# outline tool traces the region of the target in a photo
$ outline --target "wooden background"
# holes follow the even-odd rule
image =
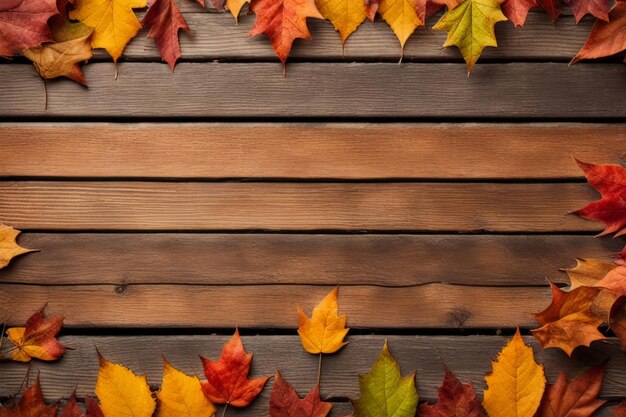
[[[0,273],[0,315],[11,325],[21,324],[46,302],[50,313],[67,317],[61,341],[72,348],[58,364],[35,362],[48,400],[67,398],[76,387],[80,396],[93,393],[97,369],[96,347],[108,358],[146,374],[155,387],[161,382],[161,353],[182,370],[201,373],[199,354],[215,358],[234,326],[240,326],[246,348],[256,353],[252,375],[273,374],[277,368],[303,395],[315,384],[317,357],[304,353],[295,334],[297,304],[309,311],[334,285],[340,285],[340,305],[352,328],[347,348],[324,361],[321,396],[337,404],[331,416],[340,417],[351,412],[348,399],[358,395],[356,374],[367,372],[387,338],[405,373],[416,370],[420,400],[434,401],[445,363],[463,379],[471,378],[482,394],[484,373],[517,325],[527,335],[536,324],[530,316],[551,302],[545,276],[562,284],[568,280],[559,268],[573,266],[575,257],[608,257],[624,244],[618,240],[592,238],[602,226],[567,214],[597,197],[574,162],[623,163],[626,155],[626,66],[611,60],[566,66],[590,31],[590,18],[576,26],[569,10],[555,27],[543,13],[531,13],[524,30],[515,30],[510,22],[497,25],[499,49],[489,48],[469,78],[456,49],[440,49],[446,33],[420,29],[408,42],[402,64],[398,66],[399,46],[389,28],[381,22],[363,24],[342,49],[339,37],[328,23],[311,21],[314,42],[297,42],[285,77],[266,39],[246,37],[253,19],[244,15],[238,28],[228,14],[218,15],[187,1],[181,5],[193,34],[181,36],[184,58],[173,75],[143,31],[128,47],[115,82],[113,63],[100,52],[86,68],[89,90],[66,80],[48,82],[49,108],[44,110],[43,85],[30,64],[20,59],[0,63],[0,221],[25,231],[19,242],[42,251],[20,257]],[[610,404],[599,415],[608,417],[611,406],[626,397],[626,358],[612,341],[579,351],[571,360],[558,350],[536,351],[551,380],[563,369],[575,376],[586,367],[610,357],[602,395]],[[4,362],[0,366],[0,399],[16,393],[28,366]],[[266,416],[270,385],[251,408],[228,415]]]

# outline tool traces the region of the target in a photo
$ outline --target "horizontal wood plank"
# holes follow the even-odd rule
[[[462,337],[440,336],[349,336],[350,344],[337,354],[323,357],[321,392],[323,398],[355,398],[359,396],[357,375],[369,371],[387,338],[392,353],[397,359],[404,375],[415,371],[420,400],[435,401],[437,397],[437,387],[442,383],[444,363],[462,379],[473,381],[480,398],[484,388],[484,375],[491,370],[491,361],[507,342],[508,337],[486,336],[466,336]],[[40,372],[44,393],[48,399],[67,398],[76,387],[79,396],[93,393],[98,367],[96,348],[109,360],[124,364],[140,374],[146,373],[149,383],[155,388],[160,385],[162,370],[162,354],[174,365],[185,372],[203,375],[198,355],[216,359],[227,336],[136,336],[116,337],[64,336],[61,341],[74,349],[66,353],[62,361],[58,363],[33,362],[33,372]],[[315,385],[318,356],[307,354],[302,348],[297,336],[243,336],[245,349],[254,353],[252,376],[273,375],[278,368],[287,380],[303,395]],[[525,337],[526,341],[533,345],[537,360],[544,365],[550,382],[554,382],[559,371],[567,371],[570,377],[574,377],[589,367],[610,357],[600,397],[611,400],[625,399],[626,395],[626,377],[623,370],[626,365],[626,357],[620,352],[614,339],[610,344],[595,344],[593,350],[581,348],[572,360],[555,349],[540,350],[532,337]],[[0,396],[8,396],[15,392],[20,385],[26,369],[24,364],[4,363],[0,370]],[[271,386],[271,381],[263,394],[253,405],[253,409],[243,415],[262,415],[258,408],[266,408]]]
[[[0,288],[0,317],[8,317],[11,325],[24,324],[32,313],[46,304],[51,313],[64,314],[68,327],[178,327],[223,328],[238,326],[260,328],[293,328],[297,326],[296,305],[310,309],[330,291],[332,287],[308,285],[245,285],[223,286],[181,285],[73,285],[69,286],[2,284]],[[341,310],[348,314],[350,326],[356,328],[485,328],[537,327],[531,315],[547,307],[551,298],[549,287],[495,287],[431,284],[411,287],[355,286],[341,287]]]
[[[25,233],[20,238],[20,245],[42,251],[17,258],[6,268],[0,270],[0,283],[66,284],[204,284],[222,285],[245,284],[290,284],[411,286],[439,282],[451,284],[513,286],[546,284],[546,276],[557,283],[568,283],[568,277],[557,269],[573,266],[575,257],[609,259],[609,255],[620,251],[624,243],[618,239],[593,239],[588,236],[412,235],[201,234],[137,234],[77,233],[67,234]]]
[[[452,178],[475,179],[508,178],[584,178],[574,159],[599,163],[623,163],[626,146],[626,126],[621,124],[534,124],[512,125],[490,124],[228,124],[69,124],[63,123],[23,124],[5,123],[0,125],[2,151],[11,156],[0,165],[0,177],[86,177],[229,178],[383,179],[398,178]]]
[[[8,118],[18,117],[39,118],[68,117],[118,117],[126,119],[137,117],[249,118],[348,117],[427,119],[491,118],[574,119],[608,118],[621,119],[626,115],[626,96],[621,93],[626,86],[626,66],[619,64],[581,64],[570,67],[563,63],[523,63],[478,65],[468,78],[465,64],[319,63],[290,64],[287,75],[283,77],[280,63],[215,63],[181,63],[173,74],[167,65],[156,63],[123,63],[118,66],[120,77],[114,81],[115,66],[111,63],[95,63],[84,67],[90,88],[82,87],[68,80],[53,80],[48,82],[48,109],[44,108],[44,85],[30,65],[0,65],[2,116]],[[236,80],[250,80],[250,74],[255,74],[252,82],[237,86]]]
[[[497,59],[532,60],[570,60],[585,42],[593,23],[593,19],[585,19],[577,26],[573,16],[563,16],[555,26],[544,13],[530,13],[523,30],[515,29],[511,22],[496,24],[496,36],[499,48],[486,48],[481,58],[481,62]],[[263,36],[250,37],[248,34],[255,20],[253,15],[242,14],[237,27],[229,12],[220,15],[204,13],[184,13],[190,32],[179,34],[183,59],[205,60],[222,59],[276,59],[270,42]],[[312,41],[297,40],[290,55],[292,59],[354,60],[398,60],[401,53],[398,40],[385,22],[379,19],[374,23],[365,22],[350,37],[343,48],[339,35],[329,22],[310,18],[307,22],[313,37]],[[447,35],[445,31],[438,31],[430,29],[442,15],[438,15],[428,20],[427,27],[417,30],[409,39],[404,48],[403,60],[435,60],[460,61],[461,57],[457,48],[442,48]],[[153,39],[147,37],[147,30],[143,30],[133,39],[124,52],[124,58],[160,61],[160,55]]]

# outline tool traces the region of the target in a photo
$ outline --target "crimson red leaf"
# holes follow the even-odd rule
[[[288,382],[283,379],[281,374],[277,371],[274,379],[272,391],[270,399],[270,417],[325,417],[330,411],[333,405],[329,402],[324,402],[320,400],[319,389],[317,385],[304,399],[300,399],[294,388]]]
[[[438,402],[433,405],[427,403],[423,404],[419,407],[419,413],[420,417],[486,417],[485,411],[481,403],[478,399],[473,386],[471,382],[463,384],[446,366],[444,380],[438,391]]]
[[[173,72],[177,60],[181,57],[179,41],[178,36],[179,30],[189,31],[188,27],[174,0],[155,0],[149,9],[142,22],[145,27],[151,27],[147,37],[154,38],[159,49],[162,57],[170,66]]]

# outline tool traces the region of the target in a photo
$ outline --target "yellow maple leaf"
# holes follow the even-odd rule
[[[164,358],[164,362],[163,379],[161,389],[157,394],[159,402],[159,407],[156,417],[210,417],[215,415],[216,409],[214,405],[207,399],[202,390],[200,382],[197,376],[189,376],[175,368]]]
[[[540,404],[545,389],[546,381],[543,366],[536,363],[534,356],[533,349],[525,344],[518,329],[514,336],[499,354],[497,360],[492,362],[493,372],[485,377],[487,388],[484,392],[484,407],[490,417],[533,417]]]
[[[468,72],[470,72],[482,53],[483,49],[488,46],[497,47],[494,29],[495,23],[508,20],[500,9],[500,0],[466,0],[454,9],[446,12],[433,28],[437,30],[444,30],[448,32],[448,37],[443,47],[455,45],[459,48],[467,64]]]
[[[380,0],[378,12],[391,28],[399,40],[403,49],[407,40],[419,25],[420,27],[423,23],[417,14],[418,0]]]
[[[227,0],[226,2],[226,6],[233,16],[235,20],[236,24],[238,24],[238,18],[240,14],[241,10],[245,4],[249,4],[251,0]]]
[[[70,12],[70,19],[78,20],[95,29],[91,41],[93,48],[104,48],[113,58],[115,63],[121,55],[127,44],[137,33],[142,27],[132,8],[141,8],[147,5],[146,0],[76,0],[75,5],[75,9]]]
[[[156,403],[151,393],[146,376],[138,376],[129,369],[119,364],[115,364],[108,361],[98,352],[99,358],[99,369],[95,392],[100,402],[100,406],[105,417],[151,417],[156,407]]]
[[[364,0],[316,0],[315,2],[319,11],[325,19],[329,20],[340,34],[343,44],[347,39],[360,25],[367,18],[367,7]]]
[[[310,320],[298,305],[298,312],[299,326],[298,333],[304,348],[308,352],[313,354],[326,353],[333,353],[337,351],[348,343],[342,341],[350,329],[345,328],[346,322],[346,315],[338,316],[338,288],[334,288],[314,309]]]
[[[0,224],[0,269],[6,267],[14,257],[30,252],[36,251],[36,250],[24,248],[18,245],[16,241],[17,236],[22,232],[4,224]]]

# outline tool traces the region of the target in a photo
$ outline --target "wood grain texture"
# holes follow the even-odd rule
[[[417,384],[420,400],[434,401],[443,377],[443,362],[463,380],[472,380],[480,397],[485,386],[484,375],[491,370],[491,362],[510,337],[486,336],[348,336],[350,344],[337,354],[325,356],[322,370],[321,393],[324,398],[354,398],[358,396],[357,374],[366,373],[371,367],[387,338],[392,353],[398,360],[403,373],[417,372]],[[61,361],[56,363],[33,362],[33,372],[41,372],[42,386],[47,399],[67,398],[76,387],[80,396],[93,393],[98,366],[95,347],[109,360],[122,363],[141,374],[146,373],[149,381],[155,388],[160,385],[162,370],[161,353],[175,366],[188,373],[203,375],[198,355],[216,359],[227,336],[199,335],[195,336],[135,336],[113,337],[73,336],[62,337],[61,341],[75,349],[67,352]],[[254,353],[252,375],[274,374],[279,368],[284,376],[302,394],[309,391],[315,383],[318,356],[307,354],[303,349],[297,336],[243,336],[244,348]],[[589,367],[610,357],[600,397],[613,400],[626,398],[626,377],[623,370],[626,366],[626,357],[620,352],[615,339],[609,344],[595,344],[593,350],[581,347],[572,359],[554,349],[540,350],[533,337],[525,337],[526,341],[534,347],[537,360],[545,366],[549,382],[553,382],[561,369],[574,377]],[[0,370],[0,396],[11,395],[20,385],[26,368],[24,364],[4,363]],[[271,382],[257,403],[267,406]]]
[[[11,325],[23,325],[32,313],[46,304],[50,313],[64,314],[66,327],[174,327],[227,328],[237,326],[255,328],[297,328],[296,308],[300,305],[309,310],[331,290],[331,286],[297,285],[247,285],[225,286],[180,285],[73,285],[69,286],[2,284],[0,288],[0,317],[8,317]],[[411,287],[351,286],[342,287],[340,296],[341,310],[348,314],[350,326],[356,328],[486,328],[536,327],[531,314],[542,310],[549,305],[551,298],[549,287],[497,287],[431,284]]]
[[[499,48],[486,48],[481,58],[482,62],[496,59],[525,60],[570,60],[585,42],[593,23],[593,19],[585,19],[577,26],[573,16],[563,16],[555,26],[544,13],[530,13],[523,30],[516,30],[510,22],[495,25]],[[237,59],[276,59],[270,43],[264,36],[251,37],[247,36],[256,18],[243,13],[236,27],[231,14],[185,13],[185,18],[192,32],[179,34],[183,59],[205,60],[222,59],[226,60]],[[296,40],[290,58],[299,60],[314,59],[342,61],[347,60],[390,60],[396,62],[400,59],[399,42],[389,27],[380,18],[374,23],[366,22],[351,36],[343,49],[340,37],[330,23],[310,18],[308,24],[313,37],[312,41]],[[446,38],[446,32],[429,29],[442,17],[438,15],[428,20],[427,29],[421,28],[410,37],[404,48],[403,60],[442,60],[459,62],[462,58],[456,48],[441,48]],[[147,38],[147,30],[143,30],[133,39],[124,52],[124,56],[129,59],[148,59],[158,62],[161,58],[153,39]]]
[[[621,163],[626,155],[626,126],[621,124],[361,124],[272,124],[264,123],[228,124],[130,124],[0,123],[1,150],[12,157],[0,163],[0,176],[13,177],[202,178],[264,178],[349,179],[438,178],[455,179],[528,178],[532,179],[555,178],[584,178],[573,158],[598,163]]]
[[[39,118],[70,117],[117,117],[128,119],[143,117],[265,118],[366,117],[371,121],[377,118],[404,118],[418,120],[428,118],[457,119],[461,118],[494,119],[530,118],[535,119],[554,118],[576,120],[596,118],[622,119],[626,114],[626,66],[619,64],[581,64],[570,67],[563,63],[525,63],[478,65],[468,78],[465,64],[319,63],[289,64],[287,77],[283,77],[280,63],[180,63],[173,74],[167,65],[156,63],[122,63],[118,65],[120,77],[113,83],[115,67],[112,63],[95,63],[85,67],[89,90],[67,80],[53,80],[47,83],[49,96],[48,109],[44,110],[44,91],[42,82],[30,65],[0,65],[2,116],[6,118],[20,117]],[[250,74],[255,74],[250,89],[247,85],[238,88],[234,80],[250,80]]]
[[[0,270],[0,283],[65,284],[106,284],[121,285],[142,283],[227,285],[242,284],[267,284],[368,285],[407,286],[441,282],[453,284],[502,286],[545,285],[547,277],[558,283],[568,283],[567,275],[557,271],[561,268],[573,266],[575,257],[600,258],[610,262],[609,255],[620,251],[624,243],[618,239],[592,239],[588,236],[406,235],[194,234],[133,234],[79,233],[65,234],[27,233],[20,236],[20,245],[42,251],[17,258],[6,268]]]

